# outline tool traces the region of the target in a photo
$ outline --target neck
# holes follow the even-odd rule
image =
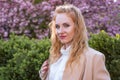
[[[64,45],[64,49],[68,48],[71,44],[64,44],[63,47]]]

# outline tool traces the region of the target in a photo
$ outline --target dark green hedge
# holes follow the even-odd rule
[[[90,46],[99,51],[105,54],[106,60],[106,65],[108,70],[109,70],[112,80],[120,80],[120,35],[118,34],[117,33],[116,37],[111,37],[106,33],[104,31],[100,31],[102,32],[98,34],[92,34],[90,39],[89,42]]]
[[[38,72],[43,62],[44,61],[48,58],[49,52],[48,52],[50,47],[50,43],[48,39],[38,40],[33,39],[31,40],[28,38],[24,36],[17,36],[11,35],[10,40],[6,41],[0,40],[0,80],[39,80],[39,76]]]
[[[43,62],[43,61],[47,59],[49,54],[50,43],[49,39],[38,40],[34,39],[30,39],[27,37],[23,36],[19,36],[11,35],[10,39],[8,41],[0,40],[0,80],[40,80],[38,72]],[[91,37],[89,41],[90,46],[99,51],[105,54],[106,58],[106,65],[108,70],[109,70],[112,80],[120,80],[120,35],[115,36],[117,37],[112,37],[108,36],[105,32],[102,32],[98,34],[92,34]]]

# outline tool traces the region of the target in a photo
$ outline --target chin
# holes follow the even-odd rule
[[[61,41],[62,44],[66,44],[68,42],[65,41]]]
[[[62,45],[63,44],[67,43],[65,41],[61,41]]]

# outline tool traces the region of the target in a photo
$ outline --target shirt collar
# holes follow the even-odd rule
[[[60,51],[62,55],[68,55],[70,52],[71,46],[68,46],[65,50],[64,46],[62,46]]]

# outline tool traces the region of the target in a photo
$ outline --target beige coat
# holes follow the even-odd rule
[[[65,69],[63,76],[63,80],[110,80],[110,76],[107,70],[106,71],[105,62],[105,58],[103,54],[91,48],[89,48],[89,50],[85,52],[80,59],[80,63],[77,64],[79,65],[74,65],[77,63],[75,63],[71,66],[74,67],[74,73],[70,74],[69,74],[70,72],[68,71],[71,71],[69,68]]]
[[[78,63],[73,63],[72,66],[73,72],[71,73],[70,74],[71,68],[67,68],[65,69],[63,75],[63,79],[61,80],[111,80],[110,77],[110,76],[105,66],[105,58],[103,54],[91,48],[90,48],[85,52],[86,53],[82,55],[80,59],[80,62]]]

